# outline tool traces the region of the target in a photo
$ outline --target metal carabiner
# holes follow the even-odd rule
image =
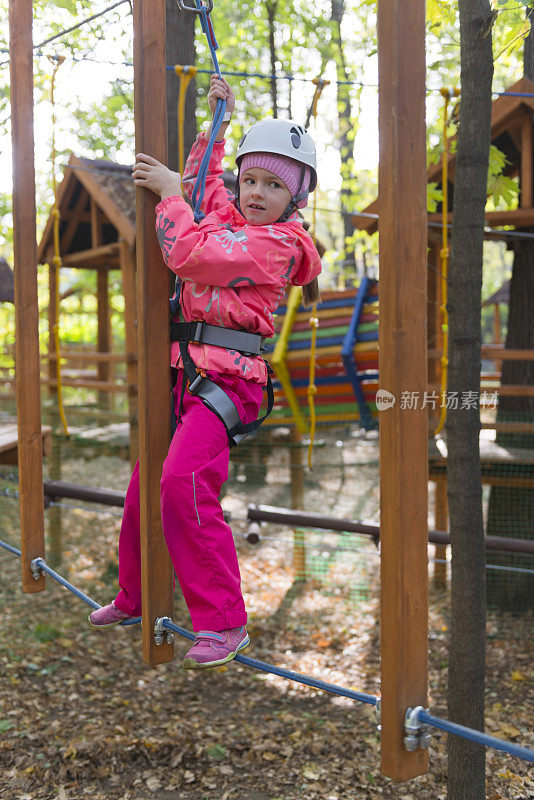
[[[202,13],[202,10],[195,6],[188,5],[184,0],[177,0],[178,6],[181,10],[186,12],[200,14]],[[201,5],[205,8],[207,14],[210,14],[213,9],[213,0],[200,0]]]

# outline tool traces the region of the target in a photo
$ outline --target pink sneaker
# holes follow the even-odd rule
[[[132,618],[130,615],[122,611],[115,606],[114,602],[93,611],[88,617],[90,624],[95,627],[111,627],[119,625],[124,620]]]
[[[217,632],[209,631],[201,631],[197,633],[193,645],[186,655],[183,663],[184,669],[200,669],[212,667],[224,664],[235,658],[238,652],[247,647],[250,642],[245,625]]]

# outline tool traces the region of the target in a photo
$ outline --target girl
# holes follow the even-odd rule
[[[243,425],[255,424],[267,379],[267,368],[256,347],[240,346],[243,333],[255,342],[274,333],[272,316],[289,283],[303,286],[305,303],[318,299],[317,277],[321,269],[319,255],[297,215],[316,185],[315,150],[312,139],[302,127],[290,121],[269,119],[256,123],[242,141],[237,152],[238,177],[236,197],[229,196],[220,177],[224,152],[224,133],[235,106],[235,96],[226,80],[212,75],[208,101],[213,113],[219,97],[227,100],[227,112],[211,156],[204,198],[205,218],[197,225],[181,191],[181,178],[153,158],[139,153],[133,172],[134,183],[160,195],[161,201],[156,208],[156,229],[164,260],[181,281],[180,301],[182,322],[176,325],[180,333],[171,348],[172,366],[178,367],[174,398],[178,422],[163,469],[161,484],[162,526],[168,549],[190,613],[196,638],[184,661],[184,668],[196,669],[225,664],[249,644],[237,557],[231,529],[225,522],[218,498],[228,474],[230,433],[221,418],[219,400],[231,405]],[[112,603],[91,613],[89,620],[94,627],[110,627],[141,613],[139,506],[139,481],[137,464],[126,495],[119,545],[119,593]],[[209,132],[198,136],[187,161],[186,172],[196,174],[209,138]],[[210,404],[211,395],[196,394],[197,381],[220,396]],[[191,365],[195,373],[186,392]]]

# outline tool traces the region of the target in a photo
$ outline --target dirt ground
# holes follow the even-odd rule
[[[429,774],[398,785],[380,775],[378,722],[374,709],[235,664],[197,674],[183,670],[180,663],[188,643],[176,640],[174,662],[153,669],[142,662],[140,627],[96,631],[87,624],[88,607],[49,578],[45,592],[27,596],[20,590],[19,559],[0,549],[0,799],[5,800],[311,800],[441,799],[446,797],[446,737],[436,731],[432,739]],[[294,582],[291,564],[292,533],[266,528],[259,546],[245,542],[243,522],[235,525],[252,644],[247,655],[375,695],[379,694],[378,560],[370,542],[358,554],[336,559],[324,556],[330,541],[322,537],[316,549],[326,566],[305,583]],[[533,700],[532,619],[491,614],[488,622],[487,731],[533,748]],[[87,507],[63,509],[63,563],[56,569],[100,603],[108,602],[116,588],[118,511]],[[445,718],[448,633],[448,593],[431,590],[429,649],[430,703],[431,712]],[[492,800],[526,800],[534,797],[534,779],[527,763],[490,749],[487,753],[487,799]],[[88,461],[74,460],[66,464],[63,480],[124,488],[129,465],[109,456]],[[17,524],[16,502],[0,497],[2,538],[16,544]],[[348,489],[341,491],[335,477],[323,476],[342,514],[359,516],[346,498],[350,491],[350,469],[345,475]],[[236,465],[225,505],[235,511],[246,501],[240,467]],[[173,621],[190,628],[184,602],[177,596]],[[283,505],[278,495],[260,490],[260,501]],[[357,568],[359,591],[353,592]]]

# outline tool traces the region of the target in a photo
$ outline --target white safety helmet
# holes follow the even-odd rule
[[[313,191],[317,185],[316,156],[315,145],[311,136],[302,125],[292,120],[267,118],[259,121],[245,134],[239,145],[236,155],[236,162],[238,167],[243,156],[250,153],[265,152],[289,157],[300,163],[308,166],[311,173],[309,191]]]

